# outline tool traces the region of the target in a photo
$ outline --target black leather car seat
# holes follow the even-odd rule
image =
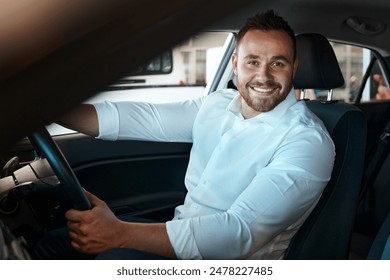
[[[364,115],[356,106],[331,100],[332,96],[332,90],[343,85],[344,80],[332,47],[326,38],[319,34],[302,34],[297,36],[297,56],[299,60],[299,66],[294,81],[294,87],[301,90],[310,89],[329,90],[328,101],[309,100],[301,102],[307,102],[307,106],[323,121],[334,142],[336,150],[336,155],[334,167],[331,178],[314,210],[293,238],[284,256],[285,259],[347,259],[361,184],[364,163],[366,134],[366,123]]]
[[[350,259],[364,259],[368,258],[379,257],[378,253],[368,256],[371,245],[379,251],[380,244],[384,237],[379,237],[384,234],[382,228],[390,227],[390,190],[389,186],[390,178],[390,125],[389,114],[390,104],[388,101],[373,102],[357,104],[367,116],[368,120],[368,137],[372,137],[367,142],[365,171],[363,177],[362,189],[358,206],[354,230],[352,237]],[[388,120],[385,126],[382,120]],[[382,130],[377,128],[382,126]],[[385,242],[381,244],[385,247]],[[380,116],[380,120],[376,116]]]

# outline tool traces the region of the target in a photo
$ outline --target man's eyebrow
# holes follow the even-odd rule
[[[291,63],[291,62],[286,56],[282,55],[276,55],[278,56],[273,56],[271,59],[272,61],[279,60],[285,61],[287,63]],[[260,56],[258,55],[253,54],[249,54],[247,55],[243,58],[247,60],[254,59],[260,59]]]
[[[244,59],[259,59],[260,57],[260,56],[252,54],[249,54],[245,56]]]
[[[280,55],[281,56],[276,56],[272,57],[272,60],[282,60],[288,63],[292,63],[291,62],[286,56]]]

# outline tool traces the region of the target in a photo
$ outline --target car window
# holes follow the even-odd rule
[[[173,64],[172,54],[172,50],[169,50],[156,57],[146,64],[141,66],[133,72],[129,74],[130,78],[142,75],[151,75],[164,74],[168,74],[172,72]],[[120,83],[126,81],[127,77],[126,77],[117,82]]]
[[[88,100],[84,103],[92,103],[101,102],[106,100],[113,101],[144,101],[157,103],[179,101],[197,98],[204,94],[206,85],[219,63],[224,44],[228,37],[229,33],[225,32],[202,32],[181,43],[171,50],[167,51],[156,57],[149,62],[128,74],[111,85],[106,89]],[[74,132],[52,123],[48,128],[51,135],[56,135],[70,133]]]
[[[343,87],[335,90],[334,99],[341,100],[347,102],[352,102],[354,99],[358,91],[362,81],[362,78],[365,66],[365,61],[366,57],[369,53],[368,50],[358,47],[344,44],[332,43],[332,46],[334,50],[339,63],[339,65],[344,77],[345,83]]]
[[[374,55],[373,52],[368,49],[346,44],[330,42],[333,48],[337,57],[341,71],[344,77],[345,82],[344,86],[333,90],[333,95],[332,99],[350,103],[355,103],[360,91],[362,91],[360,102],[368,102],[376,99],[376,94],[378,85],[373,78],[374,74],[384,75],[384,74],[377,61],[373,68],[368,69],[370,62]],[[305,98],[312,99],[327,100],[328,96],[328,91],[313,89],[306,90]],[[367,81],[363,80],[365,75],[367,75]],[[299,93],[297,93],[297,97],[299,97]]]
[[[219,64],[220,54],[228,35],[226,32],[202,32],[192,37],[178,45],[170,51],[165,52],[145,65],[109,86],[107,90],[88,100],[88,102],[97,102],[103,100],[123,100],[157,102],[169,102],[198,97],[203,95],[205,87],[212,74],[215,67]]]

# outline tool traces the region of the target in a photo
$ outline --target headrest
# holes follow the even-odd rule
[[[305,34],[300,34],[296,36],[297,52],[297,56],[299,64],[293,83],[296,89],[315,89],[330,90],[344,85],[344,79],[334,52],[328,40],[322,35],[314,33],[309,33]]]

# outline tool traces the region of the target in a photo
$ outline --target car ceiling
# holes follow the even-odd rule
[[[33,131],[51,122],[79,103],[102,90],[108,85],[165,50],[205,28],[219,18],[230,15],[236,9],[234,0],[153,0],[131,1],[116,0],[108,1],[92,0],[74,1],[68,6],[64,4],[70,2],[61,0],[40,0],[38,5],[29,0],[2,0],[0,12],[0,95],[0,150],[5,150]],[[240,0],[240,5],[244,5],[252,0]]]
[[[348,41],[367,46],[377,46],[383,55],[390,53],[390,34],[389,26],[390,2],[386,0],[369,0],[369,7],[364,0],[217,0],[153,0],[131,1],[114,0],[110,1],[88,0],[78,1],[48,0],[41,0],[34,4],[27,0],[3,0],[0,12],[0,95],[1,99],[0,108],[0,150],[5,149],[41,126],[50,123],[77,104],[102,90],[110,83],[149,60],[154,56],[199,31],[206,28],[228,31],[236,31],[244,23],[245,19],[259,11],[274,9],[287,19],[297,33],[317,32],[337,41]],[[347,27],[344,21],[351,16],[378,19],[386,25],[384,33],[373,36],[363,35]]]
[[[332,40],[340,42],[353,42],[358,45],[376,49],[383,55],[390,55],[390,1],[386,0],[263,0],[254,2],[246,8],[231,17],[227,17],[212,26],[213,29],[229,31],[238,30],[247,17],[258,11],[263,11],[269,9],[274,9],[290,23],[296,33],[320,33]],[[345,21],[351,17],[356,17],[368,19],[368,29],[373,28],[371,19],[384,24],[385,28],[382,33],[375,35],[363,35],[347,26]]]

